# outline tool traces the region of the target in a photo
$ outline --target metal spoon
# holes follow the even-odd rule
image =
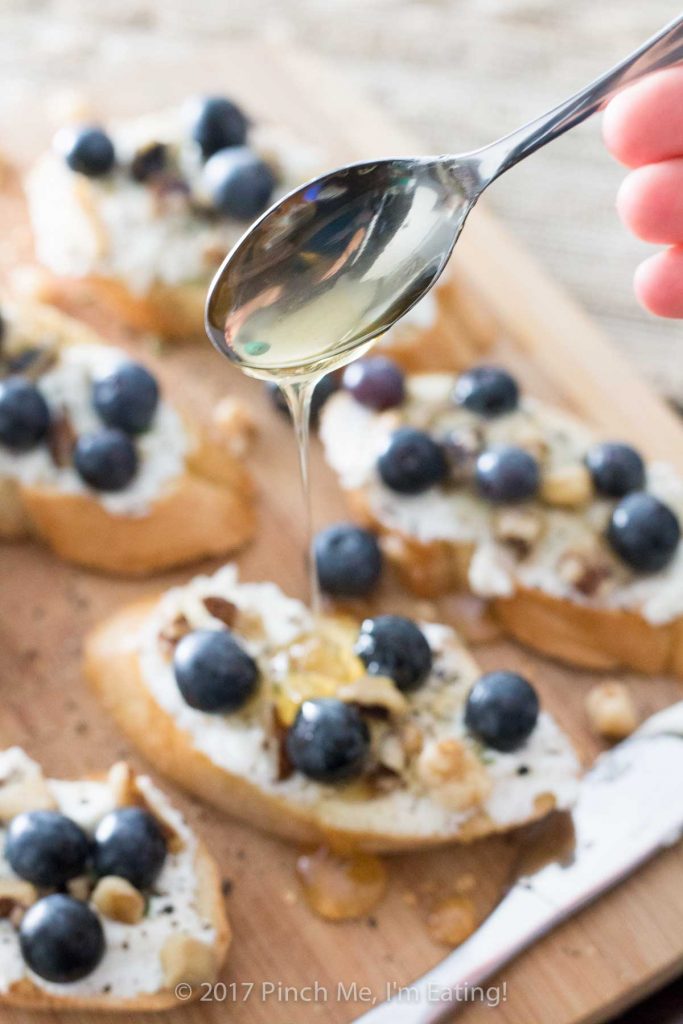
[[[479,150],[460,155],[361,162],[332,171],[291,192],[260,217],[230,252],[213,280],[206,305],[206,328],[213,345],[253,376],[292,381],[310,379],[335,366],[343,365],[401,318],[437,281],[449,258],[467,216],[485,189],[506,170],[602,108],[617,91],[647,74],[683,61],[683,14],[620,63],[565,102],[511,134]]]

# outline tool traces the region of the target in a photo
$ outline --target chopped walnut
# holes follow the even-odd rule
[[[88,901],[93,888],[94,883],[91,877],[84,874],[71,879],[66,883],[66,887],[69,894],[74,898],[84,902]]]
[[[408,706],[407,700],[390,678],[382,676],[367,675],[341,686],[335,694],[339,699],[348,703],[356,703],[367,708],[383,708],[391,714],[399,715],[404,713]]]
[[[475,426],[453,429],[440,438],[445,453],[449,468],[449,478],[456,483],[465,483],[471,478],[474,472],[476,459],[482,448],[483,442],[483,435],[481,429]]]
[[[128,924],[138,923],[143,917],[145,909],[145,901],[143,896],[127,879],[111,875],[100,878],[92,893],[92,902],[99,911],[107,918]]]
[[[28,882],[21,879],[8,878],[0,880],[0,918],[9,918],[14,927],[18,927],[26,909],[34,904],[38,898],[38,892],[35,886]]]
[[[57,809],[57,803],[38,765],[32,762],[28,762],[16,766],[0,779],[0,820],[7,821],[20,813],[32,810]]]
[[[240,636],[247,640],[263,640],[266,635],[264,623],[261,614],[253,610],[242,609],[238,609],[237,619],[235,627]]]
[[[399,733],[401,741],[407,757],[410,758],[420,753],[424,744],[424,737],[422,731],[414,722],[407,720],[401,724]]]
[[[524,558],[529,554],[542,533],[544,525],[542,516],[537,509],[521,507],[501,508],[494,513],[492,526],[495,538],[500,542],[511,548],[519,558]]]
[[[558,575],[563,581],[587,597],[594,597],[604,592],[608,587],[612,579],[613,573],[612,568],[603,556],[596,550],[578,550],[567,551],[560,557],[557,568]]]
[[[591,688],[586,698],[585,706],[590,725],[593,731],[607,739],[620,740],[630,735],[638,726],[638,715],[633,698],[627,686],[617,681],[609,681],[598,684]]]
[[[370,791],[375,795],[385,795],[394,792],[403,786],[404,782],[399,773],[388,767],[380,764],[366,774],[365,781]]]
[[[154,142],[149,142],[135,151],[130,164],[130,170],[132,178],[139,182],[147,182],[164,171],[166,167],[168,147],[164,143]]]
[[[191,631],[191,626],[189,621],[184,614],[179,614],[170,622],[163,627],[159,635],[159,641],[162,648],[167,654],[171,654],[181,638]]]
[[[209,596],[204,598],[202,603],[210,615],[222,622],[229,627],[234,627],[238,613],[238,609],[236,605],[228,600],[218,596]]]
[[[394,733],[389,733],[380,740],[377,753],[378,760],[382,766],[389,769],[394,772],[399,773],[405,768],[406,762],[406,752],[399,736]]]
[[[287,726],[281,721],[276,706],[265,704],[263,711],[263,723],[266,734],[269,738],[265,745],[274,751],[275,765],[275,780],[283,781],[291,776],[294,770],[288,756],[286,746]]]
[[[587,504],[591,498],[593,491],[591,478],[588,469],[580,463],[549,470],[543,474],[541,485],[541,497],[547,504],[563,507],[576,507]]]
[[[177,174],[170,172],[163,172],[153,176],[147,183],[150,194],[154,202],[155,212],[160,216],[165,216],[172,213],[185,213],[191,205],[192,200],[190,187],[188,183]]]
[[[30,380],[35,381],[55,365],[57,357],[54,349],[49,346],[26,348],[6,358],[6,365],[9,373],[19,373]]]
[[[160,956],[166,987],[173,989],[181,982],[193,986],[212,981],[215,977],[217,968],[215,953],[211,946],[191,936],[180,934],[173,934],[168,937],[162,948]]]
[[[457,739],[444,739],[439,741],[433,741],[424,748],[418,759],[417,766],[418,775],[423,784],[432,792],[433,797],[451,810],[464,811],[481,805],[490,794],[492,783],[482,763],[473,751]]]
[[[55,465],[61,468],[70,465],[77,440],[77,434],[66,409],[62,408],[57,413],[53,413],[48,434],[47,442],[51,457]]]

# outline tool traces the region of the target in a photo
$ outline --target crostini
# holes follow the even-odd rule
[[[21,304],[5,303],[2,307],[2,336],[0,342],[0,538],[8,540],[36,536],[66,560],[109,573],[134,575],[150,573],[212,555],[225,555],[251,539],[255,525],[253,488],[244,461],[250,426],[249,416],[237,404],[226,410],[220,426],[212,421],[195,430],[160,393],[155,376],[84,325],[51,308],[28,302]]]
[[[167,1010],[179,1004],[173,989],[183,983],[183,999],[200,996],[202,984],[212,984],[229,947],[230,937],[216,864],[183,818],[146,776],[137,776],[123,761],[113,766],[106,776],[75,781],[45,778],[39,765],[17,746],[0,752],[0,825],[3,851],[0,868],[0,1003],[39,1010],[128,1010],[137,1012]]]
[[[253,125],[237,105],[223,97],[195,98],[176,108],[101,126],[88,121],[68,124],[58,132],[52,148],[31,168],[25,183],[37,259],[46,274],[39,283],[39,296],[72,310],[87,302],[106,307],[131,328],[173,339],[203,336],[204,305],[209,282],[225,255],[247,227],[273,200],[313,174],[320,156],[276,127]]]
[[[85,645],[85,673],[104,704],[128,736],[157,769],[214,806],[289,840],[385,853],[469,840],[515,827],[573,802],[578,766],[569,741],[549,715],[539,710],[537,694],[524,679],[506,671],[483,676],[451,628],[385,615],[361,623],[335,617],[316,619],[304,604],[287,596],[273,583],[241,583],[232,565],[211,576],[200,576],[160,597],[122,609],[93,631]]]
[[[350,386],[332,396],[322,413],[321,434],[328,462],[336,471],[356,517],[381,535],[384,550],[414,593],[433,598],[463,587],[488,600],[506,632],[537,650],[579,666],[601,669],[622,666],[645,672],[683,674],[683,547],[680,543],[680,522],[683,515],[683,481],[669,465],[645,462],[628,444],[598,441],[589,428],[568,415],[520,393],[516,379],[500,367],[478,367],[461,374],[402,374],[396,366],[384,368],[371,358],[358,365]]]

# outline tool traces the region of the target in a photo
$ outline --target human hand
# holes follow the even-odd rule
[[[634,286],[638,301],[651,312],[664,317],[683,318],[683,67],[659,72],[626,89],[615,97],[606,108],[603,123],[603,135],[608,149],[622,163],[632,169],[620,187],[617,198],[617,210],[624,223],[638,238],[668,247],[647,259],[635,271]]]

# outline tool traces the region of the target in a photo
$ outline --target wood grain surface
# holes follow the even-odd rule
[[[423,973],[447,952],[429,939],[424,919],[434,897],[450,892],[464,873],[475,874],[477,910],[482,917],[491,909],[530,847],[544,849],[549,839],[540,831],[427,854],[391,858],[389,893],[373,917],[335,926],[314,918],[304,902],[293,872],[297,851],[225,818],[177,793],[178,802],[205,837],[223,873],[235,939],[214,1000],[177,1010],[177,1024],[217,1024],[228,1019],[243,1024],[296,1024],[312,1020],[343,1024],[368,1007],[351,996],[365,985],[375,999]],[[37,546],[25,543],[0,550],[1,743],[21,743],[54,775],[78,775],[107,767],[113,759],[126,756],[143,766],[86,689],[79,667],[81,640],[88,627],[121,602],[182,580],[185,573],[137,583],[114,581],[65,566]],[[583,316],[483,210],[477,210],[466,228],[457,258],[458,271],[498,316],[501,332],[499,352],[526,384],[572,408],[604,432],[636,438],[644,451],[670,456],[683,468],[683,435],[677,422]],[[501,1003],[494,1012],[503,1024],[587,1024],[603,1020],[675,974],[683,965],[683,850],[679,845],[518,959],[498,980]],[[208,51],[203,69],[179,58],[170,67],[148,69],[144,84],[125,77],[106,83],[107,106],[130,110],[167,101],[206,85],[240,96],[254,113],[288,121],[302,136],[323,144],[332,161],[417,148],[313,60],[274,48]],[[148,357],[169,389],[200,416],[210,400],[231,392],[248,398],[262,428],[251,464],[261,492],[261,529],[258,541],[239,560],[244,579],[273,579],[294,595],[305,596],[301,503],[291,429],[272,409],[259,383],[244,379],[206,345],[159,349],[151,342],[125,336],[91,309],[88,316],[110,339]],[[483,667],[511,667],[527,674],[575,741],[586,764],[600,749],[586,732],[582,701],[596,674],[569,671],[510,644],[498,642],[476,650]],[[28,243],[21,205],[8,173],[2,198],[2,260],[8,268]],[[315,445],[313,464],[315,518],[319,525],[345,515],[340,494]],[[3,135],[23,156],[40,144],[45,125],[39,110],[24,118],[18,106]],[[665,679],[630,681],[641,713],[645,715],[681,697],[681,687]],[[411,607],[389,579],[377,601],[384,609]],[[491,1020],[491,1006],[476,1004],[465,1007],[458,1018],[470,1024]],[[29,1024],[30,1014],[3,1010],[2,1022]],[[86,1024],[91,1014],[51,1015],[50,1019]]]

